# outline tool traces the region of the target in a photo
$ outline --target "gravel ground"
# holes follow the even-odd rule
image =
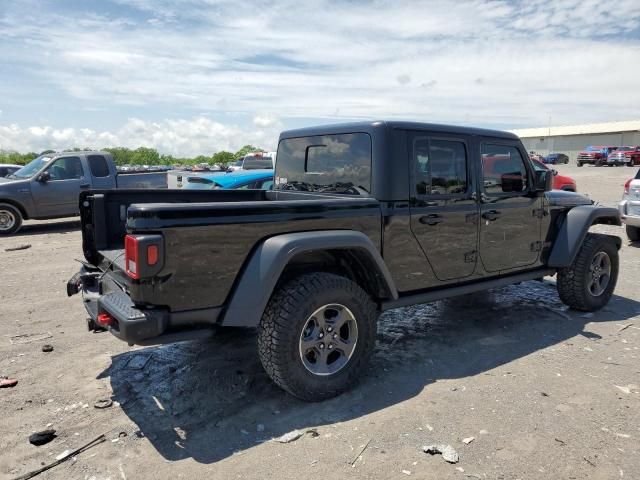
[[[208,341],[132,349],[106,333],[87,333],[82,301],[65,295],[65,283],[76,270],[81,253],[78,221],[45,222],[29,222],[18,236],[0,239],[0,374],[19,379],[17,387],[0,390],[0,408],[3,414],[0,442],[0,478],[13,478],[51,462],[64,450],[73,450],[104,433],[107,440],[39,476],[43,479],[272,478],[322,478],[525,479],[640,479],[640,244],[630,244],[620,227],[596,228],[622,237],[621,272],[615,296],[606,308],[595,314],[568,311],[558,300],[553,277],[467,297],[391,311],[381,317],[378,348],[361,384],[347,394],[320,404],[303,404],[271,385],[257,360],[255,335],[240,331],[228,331]],[[559,172],[576,177],[579,190],[605,205],[616,205],[632,169],[562,166]],[[456,465],[422,452],[422,445],[449,444],[460,454]],[[43,447],[30,446],[27,436],[51,425],[58,437]],[[270,440],[295,429],[305,433],[300,439],[284,445]],[[113,405],[103,409],[93,407],[101,399],[113,399]],[[30,249],[6,252],[6,248],[29,243]],[[55,347],[51,353],[41,351],[44,343]]]

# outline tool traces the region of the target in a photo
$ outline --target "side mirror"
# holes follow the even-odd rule
[[[513,173],[506,173],[501,176],[501,183],[503,192],[522,192],[524,189],[524,185],[522,176],[518,171]]]
[[[535,192],[543,192],[552,190],[553,180],[554,175],[558,173],[552,173],[555,171],[549,170],[541,170],[535,172]]]
[[[36,179],[37,181],[41,183],[45,183],[49,181],[51,178],[50,173],[47,171],[45,171],[38,175],[38,176]]]

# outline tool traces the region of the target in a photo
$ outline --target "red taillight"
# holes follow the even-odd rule
[[[125,268],[127,275],[134,279],[139,279],[139,266],[138,241],[136,237],[131,235],[126,235],[125,240]]]
[[[629,190],[630,184],[633,179],[634,178],[631,178],[627,180],[624,185],[624,193],[627,194],[629,193]]]
[[[105,327],[112,326],[115,322],[114,318],[109,314],[107,313],[100,313],[97,317],[97,323]]]

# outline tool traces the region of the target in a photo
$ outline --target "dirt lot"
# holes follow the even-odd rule
[[[105,432],[107,440],[37,477],[42,479],[271,478],[329,478],[520,479],[640,479],[640,244],[631,245],[619,226],[597,229],[622,235],[621,272],[615,296],[607,308],[595,314],[568,311],[558,300],[553,278],[505,288],[481,295],[392,311],[381,316],[378,349],[360,385],[349,393],[320,404],[303,404],[273,386],[259,365],[253,333],[227,332],[207,341],[146,348],[130,348],[107,333],[87,333],[81,298],[66,298],[65,282],[77,269],[81,254],[78,221],[45,223],[29,223],[18,236],[0,239],[0,374],[20,379],[17,387],[1,390],[0,477],[13,478],[51,462],[63,451],[76,448]],[[579,189],[604,205],[616,205],[632,169],[560,166],[559,171],[576,177]],[[422,452],[423,444],[450,444],[461,456],[456,466]],[[27,436],[50,425],[59,436],[41,448],[30,445]],[[296,441],[285,445],[270,439],[296,429],[307,432]],[[93,404],[100,399],[113,399],[112,407],[97,410]],[[31,243],[29,250],[5,252],[6,247]],[[41,352],[43,344],[52,344],[54,352]],[[466,445],[462,439],[476,437]]]

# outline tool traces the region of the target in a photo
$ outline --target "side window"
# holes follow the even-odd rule
[[[83,177],[83,171],[80,158],[78,157],[64,157],[56,160],[49,166],[48,171],[52,180],[62,180],[79,179]]]
[[[465,145],[463,142],[449,140],[431,139],[424,137],[417,137],[414,142],[414,158],[416,185],[416,194],[421,195],[443,195],[460,194],[466,192],[468,184],[467,167],[467,157]]]
[[[518,149],[511,146],[492,144],[483,144],[482,149],[482,157],[483,179],[484,191],[490,194],[522,192],[527,190],[527,170],[523,159]]]
[[[107,162],[104,156],[100,155],[89,155],[87,158],[91,172],[92,176],[97,177],[109,177],[109,170]]]

